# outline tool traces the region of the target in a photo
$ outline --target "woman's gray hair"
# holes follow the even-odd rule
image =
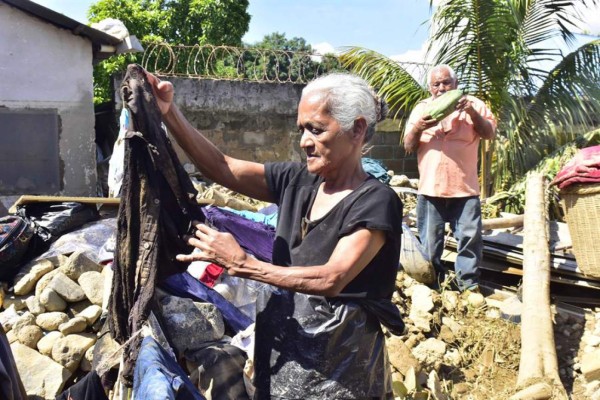
[[[448,71],[450,76],[455,82],[457,81],[457,77],[456,73],[452,67],[446,64],[439,64],[430,69],[428,74],[427,77],[427,85],[429,86],[431,82],[431,76],[436,72],[440,70],[444,69]]]
[[[331,73],[319,77],[307,84],[302,93],[303,96],[316,92],[322,92],[325,96],[325,100],[327,108],[333,118],[340,123],[342,131],[347,131],[353,127],[355,120],[361,117],[365,119],[367,126],[367,131],[365,137],[365,144],[370,141],[375,132],[375,127],[376,123],[382,120],[387,116],[388,110],[386,103],[382,101],[365,80],[355,75],[347,73]]]

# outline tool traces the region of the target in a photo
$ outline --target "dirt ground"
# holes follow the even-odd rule
[[[442,392],[450,399],[481,400],[506,400],[516,392],[515,388],[518,374],[521,350],[521,335],[520,324],[501,318],[490,317],[489,308],[485,306],[479,309],[467,308],[453,312],[451,316],[465,327],[464,333],[456,338],[448,347],[456,349],[461,356],[461,362],[457,365],[453,366],[442,363],[438,373],[440,380]],[[585,319],[575,314],[561,313],[555,316],[555,342],[561,380],[570,399],[577,400],[587,399],[583,379],[572,367],[581,353],[580,344],[586,323]],[[447,311],[439,310],[436,319],[448,315]],[[408,396],[403,399],[428,398],[417,396]],[[429,335],[435,337],[441,333],[434,330]]]

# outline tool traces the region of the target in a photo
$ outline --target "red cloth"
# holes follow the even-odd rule
[[[224,268],[220,266],[213,263],[209,263],[206,267],[199,279],[202,282],[206,285],[212,288],[216,282],[219,278],[224,269]]]
[[[600,145],[590,147],[581,149],[563,168],[555,177],[551,184],[556,185],[561,189],[563,189],[573,184],[582,183],[600,183]]]

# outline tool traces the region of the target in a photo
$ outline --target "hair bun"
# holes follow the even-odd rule
[[[378,104],[376,108],[377,108],[377,122],[384,120],[387,116],[389,112],[389,108],[386,102],[382,98],[378,98],[377,101]]]

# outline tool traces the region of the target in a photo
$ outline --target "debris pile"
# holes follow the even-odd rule
[[[53,398],[58,395],[69,380],[91,370],[92,355],[101,324],[102,306],[104,298],[105,267],[88,258],[83,252],[75,252],[68,256],[60,254],[52,259],[43,259],[31,262],[23,267],[14,280],[14,286],[9,293],[3,287],[0,320],[4,328],[27,393],[45,398]]]
[[[394,392],[397,399],[424,398],[442,399],[467,398],[476,399],[508,399],[515,391],[520,355],[520,312],[522,305],[516,294],[495,290],[484,290],[485,294],[465,292],[461,293],[448,289],[453,278],[452,272],[440,291],[433,290],[411,278],[403,270],[397,276],[394,301],[402,312],[407,328],[403,336],[388,335],[387,344],[393,375]],[[600,318],[600,309],[588,310],[563,305],[554,309],[554,327],[561,379],[573,399],[600,399]]]
[[[460,293],[452,289],[453,271],[449,270],[446,280],[437,291],[414,279],[401,269],[397,274],[394,300],[406,323],[405,333],[399,337],[386,332],[386,338],[395,398],[399,400],[420,398],[441,399],[508,399],[515,394],[521,349],[521,301],[518,294],[483,284],[481,291]],[[90,258],[89,250],[78,249],[80,243],[58,254],[33,261],[22,267],[12,287],[4,286],[0,292],[0,318],[28,394],[51,400],[77,382],[89,371],[97,368],[96,359],[104,360],[113,356],[114,347],[102,347],[100,340],[107,314],[106,307],[110,290],[111,268]],[[600,309],[579,308],[558,301],[553,305],[554,333],[561,381],[571,399],[600,399]],[[205,350],[207,344],[231,340],[223,314],[212,304],[178,297],[159,290],[156,297],[161,313],[161,322],[174,350],[180,354]],[[249,210],[259,210],[263,205],[214,185],[198,187],[198,202]],[[209,399],[214,388],[226,386],[203,360],[197,362],[193,360],[182,363],[191,382]],[[226,350],[235,356],[234,374],[240,375],[230,398],[245,398],[252,389],[247,378],[252,365],[242,349],[230,347]],[[414,211],[416,182],[392,175],[391,185],[404,200],[408,224]],[[486,263],[500,252],[497,238],[508,235],[495,232],[486,243]],[[520,243],[515,244],[511,233],[512,255],[519,253]],[[104,238],[95,238],[97,244],[110,240],[108,233]],[[225,276],[230,285],[235,279]],[[564,269],[565,261],[556,270]]]

